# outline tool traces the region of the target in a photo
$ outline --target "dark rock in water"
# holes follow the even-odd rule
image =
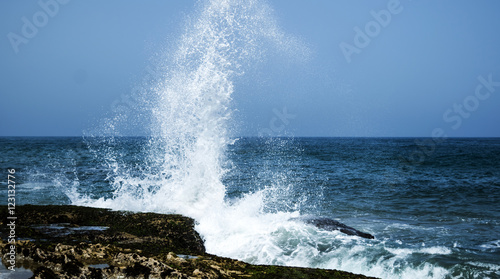
[[[374,239],[374,236],[370,234],[362,232],[337,221],[329,218],[319,217],[321,218],[309,217],[303,218],[298,218],[308,224],[311,224],[319,228],[332,231],[337,230],[348,235],[352,235],[362,237],[368,239]]]

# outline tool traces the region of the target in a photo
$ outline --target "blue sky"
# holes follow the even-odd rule
[[[234,97],[235,120],[239,135],[256,135],[265,130],[272,135],[317,136],[414,136],[429,137],[436,131],[452,137],[500,136],[500,70],[499,1],[432,0],[331,1],[270,0],[276,19],[284,31],[297,37],[311,50],[312,56],[305,63],[291,63],[277,57],[236,83]],[[194,11],[195,1],[184,0],[158,1],[70,1],[43,0],[39,1],[0,1],[0,136],[58,136],[79,135],[108,114],[115,103],[128,94],[147,74],[147,67],[153,63],[157,52],[165,49],[182,34],[183,19]]]

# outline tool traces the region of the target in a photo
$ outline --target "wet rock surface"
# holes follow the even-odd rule
[[[16,207],[17,220],[16,233],[16,267],[22,267],[32,270],[34,274],[32,278],[370,278],[342,271],[276,266],[253,265],[232,259],[206,254],[202,239],[194,229],[194,220],[178,215],[170,215],[150,213],[134,213],[104,209],[70,206],[42,206],[26,205]],[[4,263],[11,244],[5,238],[0,241],[0,254]],[[6,236],[8,229],[6,225],[7,210],[4,206],[0,211],[2,237]]]
[[[363,232],[332,219],[323,217],[306,217],[304,218],[300,218],[297,220],[301,220],[306,223],[311,224],[321,229],[332,231],[337,230],[343,233],[348,235],[357,236],[368,239],[374,239],[375,237],[368,233]]]

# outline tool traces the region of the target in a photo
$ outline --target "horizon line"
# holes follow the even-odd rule
[[[425,136],[264,136],[255,136],[244,135],[240,136],[229,137],[232,139],[237,138],[261,138],[265,139],[272,138],[402,138],[400,139],[409,138],[421,138],[432,139],[435,137]],[[44,136],[34,135],[24,136],[0,135],[0,138],[101,138],[105,137],[109,138],[113,137],[118,138],[154,138],[154,136],[137,135],[133,136],[107,136],[103,135],[95,136],[87,136],[79,135],[81,136],[71,135],[42,135]],[[458,138],[500,138],[500,136],[450,136],[446,137],[439,137],[443,139]]]

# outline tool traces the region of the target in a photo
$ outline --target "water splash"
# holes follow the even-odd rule
[[[120,158],[123,154],[117,146],[114,136],[120,135],[120,130],[130,118],[126,110],[104,121],[100,133],[111,137],[95,138],[91,140],[96,156],[100,156],[106,168],[112,170],[107,179],[113,185],[113,198],[93,199],[71,192],[72,203],[140,211],[174,212],[193,217],[200,223],[209,216],[231,211],[225,201],[226,189],[222,182],[228,161],[225,155],[226,147],[231,144],[230,129],[233,110],[231,103],[235,79],[243,75],[246,67],[264,59],[267,53],[281,53],[300,60],[308,56],[308,50],[295,38],[287,35],[278,28],[270,7],[261,1],[212,0],[198,3],[198,11],[194,16],[187,19],[184,32],[174,47],[174,51],[165,53],[156,82],[138,99],[143,100],[140,114],[144,124],[149,120],[148,131],[150,136],[147,144],[143,145],[141,152],[148,154],[147,162],[139,167],[130,165]],[[255,207],[261,211],[265,197],[257,192],[253,198],[260,198]]]
[[[272,16],[272,9],[261,1],[213,0],[199,3],[197,14],[187,20],[185,30],[172,52],[165,55],[166,59],[154,85],[150,86],[143,97],[143,122],[149,132],[149,140],[134,152],[147,155],[146,163],[130,164],[135,158],[120,159],[125,155],[113,137],[92,139],[96,155],[101,157],[106,169],[111,170],[107,178],[113,189],[111,198],[92,198],[73,191],[69,196],[73,204],[112,208],[117,210],[150,211],[166,213],[178,213],[192,217],[197,221],[196,229],[204,239],[207,252],[239,259],[252,263],[335,268],[384,277],[397,277],[408,270],[426,276],[444,272],[430,265],[416,270],[404,266],[395,272],[392,265],[400,259],[385,248],[382,241],[373,242],[375,252],[371,253],[364,240],[346,236],[336,232],[323,231],[308,225],[290,220],[300,215],[297,206],[275,208],[267,204],[284,203],[286,199],[274,195],[285,196],[282,186],[293,187],[282,174],[265,175],[273,180],[261,190],[249,193],[231,203],[225,202],[226,188],[222,181],[226,172],[228,160],[225,156],[226,147],[231,144],[230,126],[233,113],[232,96],[235,90],[235,79],[244,74],[246,66],[265,58],[266,53],[287,53],[293,57],[306,57],[307,49],[297,40],[281,31]],[[115,117],[105,120],[104,135],[120,135],[118,128],[129,119],[124,111]],[[386,260],[373,261],[374,253],[384,256]]]

